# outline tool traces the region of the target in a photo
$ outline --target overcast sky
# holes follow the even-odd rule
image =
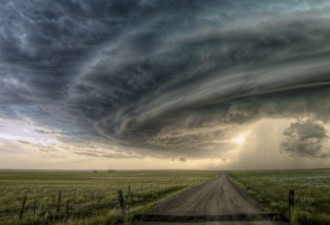
[[[101,0],[97,1],[71,0],[46,1],[42,0],[0,0],[0,168],[97,169],[254,169],[327,167],[330,163],[330,143],[329,139],[330,123],[330,2],[326,0],[219,0],[215,1],[171,0]]]

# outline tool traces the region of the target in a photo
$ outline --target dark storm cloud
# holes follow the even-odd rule
[[[129,148],[135,148],[143,155],[182,156],[199,157],[217,154],[221,155],[233,145],[226,140],[232,127],[265,117],[296,117],[308,115],[324,121],[329,121],[328,111],[330,106],[325,100],[329,94],[330,79],[329,75],[330,43],[328,38],[330,34],[329,19],[330,5],[328,1],[189,1],[58,1],[54,2],[40,1],[17,1],[6,1],[0,11],[1,18],[0,31],[0,91],[1,117],[29,118],[67,134],[62,139],[75,142],[86,138]]]
[[[325,153],[321,151],[322,149],[322,142],[328,137],[325,129],[322,125],[309,120],[307,121],[292,123],[289,128],[285,130],[283,134],[286,138],[282,145],[283,150],[293,156],[310,157],[329,157],[330,155],[329,153]]]
[[[111,11],[115,11],[120,4],[116,4],[105,1],[95,5],[90,2],[70,1],[43,1],[33,0],[31,1],[6,1],[2,2],[0,12],[1,17],[0,32],[0,55],[1,61],[0,65],[1,77],[0,87],[1,103],[13,104],[18,103],[22,104],[27,103],[38,103],[51,100],[54,102],[63,98],[72,78],[73,78],[81,66],[83,56],[104,42],[110,40],[119,33],[122,25],[126,23],[130,16],[129,12],[123,14],[119,16],[109,16]]]

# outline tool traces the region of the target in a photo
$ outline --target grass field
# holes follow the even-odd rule
[[[194,185],[205,182],[216,177],[218,172],[169,171],[139,172],[71,172],[19,171],[14,172],[2,171],[0,174],[0,224],[92,224],[112,224],[119,220],[124,220],[131,215],[145,211],[158,201]],[[122,190],[126,204],[126,216],[123,218],[119,209],[118,196],[118,190]],[[24,196],[28,197],[27,198],[22,219],[18,219]],[[57,212],[58,197],[59,191],[61,191],[60,212]],[[128,190],[130,185],[130,195]],[[36,201],[36,207],[33,206]]]
[[[289,218],[288,201],[288,194],[290,189],[295,190],[295,204],[292,216],[292,224],[311,225],[330,225],[330,169],[317,169],[313,170],[292,170],[270,171],[232,171],[228,173],[232,181],[246,190],[251,194],[270,212],[282,213]]]

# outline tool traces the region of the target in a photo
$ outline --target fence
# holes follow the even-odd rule
[[[187,182],[178,185],[178,182],[174,181],[170,182],[159,182],[155,184],[138,185],[135,189],[132,184],[123,187],[110,190],[107,194],[99,193],[96,190],[89,193],[67,193],[63,190],[59,190],[56,192],[47,196],[36,196],[27,194],[18,198],[17,200],[14,200],[14,207],[10,207],[5,210],[0,211],[0,220],[6,220],[14,218],[24,218],[34,216],[45,216],[51,218],[59,215],[67,217],[67,216],[79,214],[79,211],[87,211],[91,209],[116,208],[121,208],[125,204],[123,203],[119,205],[118,198],[118,189],[120,189],[122,193],[122,199],[127,201],[129,203],[143,201],[143,197],[147,195],[156,195],[164,191],[175,188],[182,188],[200,184],[206,181],[197,181]]]

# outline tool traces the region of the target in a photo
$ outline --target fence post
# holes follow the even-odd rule
[[[58,196],[57,208],[57,212],[60,212],[61,196],[61,191],[59,191]]]
[[[130,202],[131,196],[131,186],[129,184],[128,189],[128,194],[127,195]]]
[[[92,200],[91,198],[92,202],[92,206],[94,202],[94,192],[92,192]]]
[[[119,205],[121,209],[121,213],[124,214],[124,200],[123,195],[121,190],[118,190],[118,193]]]
[[[24,196],[21,208],[19,216],[19,219],[21,219],[23,215],[24,211],[25,203],[26,205],[27,196]]]
[[[33,212],[34,217],[36,213],[36,196],[34,199]]]
[[[66,203],[65,215],[67,218],[69,211],[69,200],[67,200]]]
[[[289,212],[290,220],[291,220],[293,208],[294,206],[294,190],[289,190]]]

